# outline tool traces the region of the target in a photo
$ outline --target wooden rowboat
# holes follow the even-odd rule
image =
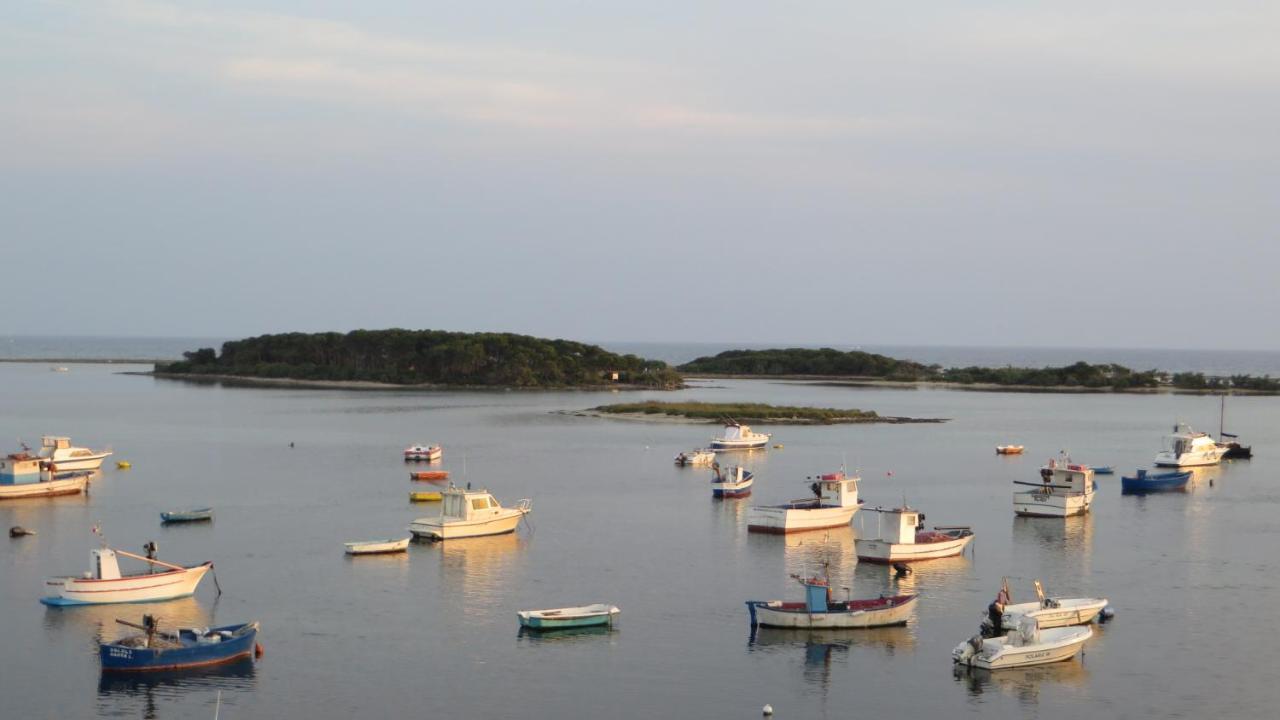
[[[996,453],[1003,455],[1011,455],[1022,454],[1024,450],[1024,446],[1020,445],[1003,445],[1001,446],[996,446]]]
[[[517,613],[520,625],[527,628],[544,630],[597,626],[613,624],[620,612],[618,607],[606,604],[593,604],[595,605],[538,610],[525,610]]]
[[[438,502],[442,500],[442,493],[437,491],[438,492],[409,492],[409,498],[410,502]]]
[[[200,508],[196,509],[160,512],[162,523],[176,523],[187,522],[208,521],[213,519],[213,508]]]
[[[411,538],[350,542],[345,544],[347,554],[352,555],[384,554],[405,552]]]
[[[440,481],[449,479],[449,471],[432,471],[410,472],[410,479],[418,481]]]

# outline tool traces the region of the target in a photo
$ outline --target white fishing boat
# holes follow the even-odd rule
[[[1004,636],[984,639],[980,634],[952,649],[952,656],[955,663],[970,667],[991,670],[1047,664],[1072,659],[1094,632],[1089,626],[1040,629],[1035,618],[1023,616],[1019,620],[1017,627]]]
[[[701,448],[679,453],[674,459],[675,465],[686,466],[698,466],[709,465],[713,463],[716,456],[713,450],[706,448]]]
[[[45,460],[25,452],[9,454],[0,459],[0,500],[9,499],[44,497],[73,494],[84,492],[91,474],[88,470],[65,473],[54,473]]]
[[[47,580],[45,585],[54,595],[40,599],[42,603],[52,606],[67,606],[93,604],[150,602],[166,600],[193,595],[202,578],[214,567],[211,561],[190,568],[123,551],[103,547],[91,550],[91,569],[82,576],[55,577]],[[117,555],[142,561],[152,566],[148,571],[127,575],[121,573]]]
[[[407,461],[434,461],[442,459],[442,448],[438,445],[415,444],[409,447],[404,450],[404,459]]]
[[[749,532],[786,533],[813,530],[848,525],[859,508],[858,476],[848,476],[843,472],[823,474],[809,486],[815,497],[795,500],[779,505],[749,507],[747,518]]]
[[[720,498],[731,498],[744,497],[751,494],[751,488],[753,484],[753,473],[740,466],[729,468],[727,472],[722,472],[718,464],[713,464],[713,476],[711,483],[713,497]]]
[[[505,508],[485,489],[474,490],[459,488],[452,484],[442,492],[441,511],[440,516],[417,518],[408,528],[414,536],[434,540],[443,540],[503,534],[513,532],[523,517],[531,512],[531,499],[521,499],[514,508]]]
[[[1001,618],[1000,628],[1017,627],[1021,617],[1034,618],[1041,629],[1090,624],[1107,609],[1109,603],[1106,598],[1065,598],[1047,597],[1039,580],[1034,581],[1037,598],[1036,602],[1013,603],[1006,578],[1002,583],[1002,587],[994,605]],[[990,635],[992,620],[990,616],[984,621],[984,628]]]
[[[858,559],[876,563],[914,562],[949,557],[961,554],[974,538],[972,530],[966,526],[940,526],[931,531],[924,530],[924,514],[905,506],[889,509],[876,508],[869,511],[877,514],[877,528],[875,537],[854,539]]]
[[[1057,459],[1052,459],[1040,470],[1041,482],[1013,481],[1018,486],[1013,493],[1014,512],[1018,515],[1040,517],[1064,517],[1082,514],[1089,510],[1095,492],[1094,474],[1092,469],[1086,465],[1072,463],[1065,452]],[[1019,489],[1024,486],[1032,489]]]
[[[724,427],[724,434],[719,437],[712,438],[710,442],[711,450],[739,450],[762,449],[767,447],[771,435],[754,432],[750,427],[730,420]]]
[[[40,458],[46,461],[55,472],[78,471],[86,470],[91,471],[98,470],[104,459],[114,454],[109,450],[101,450],[97,451],[86,448],[72,446],[69,437],[51,436],[44,436],[41,440]]]
[[[356,555],[388,554],[405,552],[412,537],[407,537],[400,539],[392,539],[372,541],[361,541],[344,543],[346,554]]]
[[[1165,448],[1155,456],[1154,464],[1158,466],[1177,467],[1187,467],[1217,465],[1229,448],[1220,445],[1206,433],[1194,431],[1185,423],[1179,423],[1174,426],[1172,433],[1164,438]]]
[[[872,628],[906,624],[913,612],[918,598],[917,594],[885,595],[878,598],[834,600],[827,568],[828,562],[824,560],[822,576],[807,577],[791,574],[805,589],[805,601],[746,601],[752,626],[817,629],[822,628]]]

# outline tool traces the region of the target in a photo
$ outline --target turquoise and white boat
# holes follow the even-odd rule
[[[620,612],[618,607],[606,604],[595,604],[584,606],[537,610],[525,610],[517,613],[521,627],[543,630],[600,626],[612,626]]]
[[[191,509],[165,511],[160,513],[162,523],[177,523],[190,522],[209,521],[213,519],[214,513],[213,508],[195,508]]]

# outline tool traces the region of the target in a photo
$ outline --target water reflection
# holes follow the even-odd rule
[[[194,596],[162,602],[141,604],[113,604],[60,607],[45,607],[44,626],[50,634],[73,632],[81,633],[96,656],[98,644],[136,633],[133,629],[117,624],[116,618],[140,624],[142,614],[150,614],[158,618],[162,628],[171,630],[182,627],[204,627],[214,625],[213,618],[217,605],[216,601],[205,607]]]
[[[821,576],[825,565],[831,587],[839,599],[843,597],[842,588],[852,588],[854,571],[856,565],[855,534],[851,526],[782,535],[785,571],[790,575],[797,575],[805,577]],[[776,542],[777,536],[767,538]]]
[[[856,575],[859,580],[868,581],[874,580],[883,591],[898,594],[920,593],[924,589],[943,587],[961,577],[969,575],[972,570],[972,563],[969,557],[962,555],[922,562],[910,563],[910,573],[901,575],[890,565],[874,563],[859,563],[856,569]]]
[[[971,697],[977,697],[988,691],[995,690],[1014,698],[1022,705],[1033,706],[1039,704],[1042,685],[1082,688],[1089,682],[1089,673],[1082,659],[1074,658],[1063,662],[1024,668],[1013,668],[994,671],[956,666],[952,669],[955,679],[966,688]]]
[[[1057,573],[1069,568],[1086,575],[1091,569],[1092,555],[1093,513],[1061,518],[1044,518],[1017,516],[1013,518],[1012,535],[1015,556],[1030,548],[1036,548],[1038,561],[1032,562],[1033,566],[1052,563]]]
[[[540,644],[571,644],[585,642],[602,642],[601,638],[607,636],[612,637],[619,628],[607,626],[598,626],[543,630],[532,630],[522,626],[518,632],[518,643],[536,646]],[[603,640],[611,645],[612,641]]]
[[[101,673],[98,686],[98,713],[103,716],[158,718],[163,716],[162,707],[170,704],[173,718],[193,716],[192,709],[196,704],[209,707],[197,714],[201,717],[212,716],[218,690],[222,690],[222,705],[234,709],[234,693],[252,691],[255,685],[255,661],[247,658],[236,662],[184,671],[171,671],[132,673]]]
[[[483,617],[490,615],[507,595],[506,591],[515,580],[513,573],[528,542],[518,533],[440,542],[440,573],[443,581],[442,586],[446,593],[461,593],[463,601],[461,611],[468,616]]]
[[[752,629],[748,639],[748,652],[759,652],[803,655],[803,678],[806,683],[820,688],[825,693],[830,687],[833,667],[837,662],[844,663],[849,652],[856,647],[877,650],[884,657],[889,658],[899,653],[913,651],[915,647],[914,629],[907,627],[856,629],[802,629],[759,627]]]

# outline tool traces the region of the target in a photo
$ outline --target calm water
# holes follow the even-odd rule
[[[198,386],[116,374],[118,367],[75,365],[64,375],[38,365],[0,365],[0,439],[36,441],[41,433],[67,434],[88,445],[110,444],[133,470],[108,469],[85,497],[0,504],[0,528],[21,523],[39,535],[0,543],[0,717],[211,717],[218,689],[224,718],[326,718],[446,715],[473,718],[755,718],[766,701],[783,717],[1264,717],[1280,703],[1274,676],[1280,650],[1268,631],[1278,590],[1276,457],[1280,457],[1280,399],[1231,399],[1228,425],[1253,444],[1258,458],[1199,473],[1191,492],[1140,498],[1120,495],[1117,479],[1103,477],[1093,515],[1066,521],[1013,518],[1010,481],[1035,478],[1038,464],[1064,446],[1079,460],[1129,469],[1148,462],[1175,418],[1216,429],[1217,399],[1188,396],[1078,396],[832,388],[764,382],[722,382],[662,396],[862,407],[888,414],[953,417],[946,425],[772,427],[784,449],[751,456],[757,491],[751,500],[712,501],[705,471],[672,467],[674,453],[705,442],[715,428],[569,417],[551,411],[589,407],[619,397],[606,393],[478,393],[318,392]],[[787,537],[747,535],[746,506],[802,496],[804,475],[835,469],[844,459],[863,474],[862,496],[872,505],[911,501],[936,524],[973,524],[978,536],[972,556],[922,565],[912,577],[894,581],[884,568],[855,563],[852,530]],[[1012,576],[1016,598],[1026,599],[1037,576],[1056,594],[1105,594],[1119,614],[1089,642],[1084,662],[956,678],[949,659],[950,648],[972,635],[1003,574]],[[510,502],[533,498],[532,527],[512,536],[413,546],[405,556],[352,560],[342,555],[342,541],[402,535],[409,520],[435,510],[411,505],[402,447],[420,439],[445,445],[444,467]],[[95,643],[119,636],[113,618],[137,618],[145,611],[177,624],[262,620],[262,661],[211,673],[116,680],[100,678]],[[223,595],[207,580],[195,598],[154,605],[55,610],[38,604],[44,575],[86,571],[95,522],[116,547],[135,550],[156,539],[163,559],[187,563],[214,560]],[[909,590],[923,594],[916,619],[906,628],[844,633],[750,632],[743,600],[801,597],[789,574],[815,568],[827,546],[836,585],[852,586],[857,597]],[[622,607],[621,625],[614,632],[538,638],[518,634],[517,609],[599,601]],[[217,507],[212,525],[161,528],[161,509],[205,504]],[[1025,443],[1025,457],[996,458],[993,444]]]

